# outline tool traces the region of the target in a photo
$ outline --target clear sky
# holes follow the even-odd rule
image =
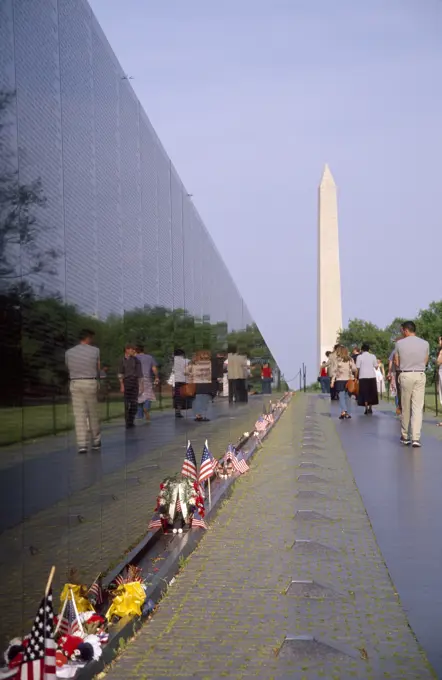
[[[344,322],[357,316],[384,326],[396,316],[411,316],[434,299],[442,299],[441,188],[442,129],[442,0],[181,0],[90,0],[91,5],[125,71],[134,78],[133,86],[214,239],[250,309],[288,379],[297,372],[302,361],[308,365],[310,379],[316,378],[316,293],[317,189],[324,162],[328,162],[339,188],[340,243]]]

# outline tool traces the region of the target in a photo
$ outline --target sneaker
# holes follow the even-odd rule
[[[421,445],[420,441],[416,440],[413,440],[412,443],[412,447],[415,448],[420,448],[421,446]]]
[[[87,454],[87,448],[83,447],[81,448],[79,448],[78,453],[81,454]]]
[[[101,451],[101,442],[98,442],[92,445],[92,450],[95,451]]]
[[[407,438],[405,438],[401,437],[400,442],[404,445],[408,445],[410,444],[410,440]]]
[[[347,411],[344,416],[346,420],[347,419],[351,419],[351,416]]]

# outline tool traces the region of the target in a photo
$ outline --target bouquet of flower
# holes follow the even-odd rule
[[[179,475],[171,478],[166,478],[160,486],[160,492],[158,496],[156,510],[159,514],[164,528],[173,523],[176,516],[181,517],[182,524],[190,525],[193,514],[196,509],[204,518],[204,498],[201,486],[190,478]]]

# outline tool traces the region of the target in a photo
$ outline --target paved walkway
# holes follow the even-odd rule
[[[434,676],[409,626],[378,546],[337,432],[337,425],[357,426],[358,419],[343,424],[330,419],[329,403],[319,398],[296,398],[256,458],[249,473],[237,481],[232,497],[224,504],[216,520],[167,593],[154,616],[108,673],[107,680],[165,680],[169,678],[192,678],[214,680],[225,677],[289,680],[346,679],[376,680],[380,678],[426,680]]]
[[[187,442],[190,437],[199,463],[205,438],[216,456],[222,455],[228,442],[235,442],[244,431],[250,429],[269,398],[253,397],[247,405],[229,405],[223,400],[214,406],[212,422],[196,424],[190,419],[176,420],[172,411],[153,415],[151,425],[141,424],[127,433],[122,423],[104,429],[102,452],[78,456],[73,433],[23,445],[23,456],[19,455],[20,447],[9,447],[4,452],[11,464],[0,472],[0,608],[9,614],[0,618],[0,645],[28,627],[52,563],[57,566],[55,592],[66,579],[69,568],[78,568],[84,582],[91,582],[99,572],[117,564],[127,550],[135,545],[146,532],[161,481],[166,475],[180,472]]]
[[[400,425],[391,408],[382,403],[372,418],[363,416],[360,408],[350,423],[337,422],[337,428],[382,553],[411,625],[438,675],[442,679],[442,598],[441,575],[442,564],[441,491],[442,469],[442,428],[435,427],[438,420],[426,414],[421,449],[404,448],[399,442]],[[333,416],[338,416],[334,406]]]

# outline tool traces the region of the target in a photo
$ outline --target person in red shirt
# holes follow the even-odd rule
[[[321,386],[321,392],[324,394],[330,394],[330,378],[328,375],[327,364],[324,360],[320,367],[319,378],[319,382]]]
[[[270,365],[267,362],[263,364],[261,371],[262,394],[272,394],[272,370]]]

